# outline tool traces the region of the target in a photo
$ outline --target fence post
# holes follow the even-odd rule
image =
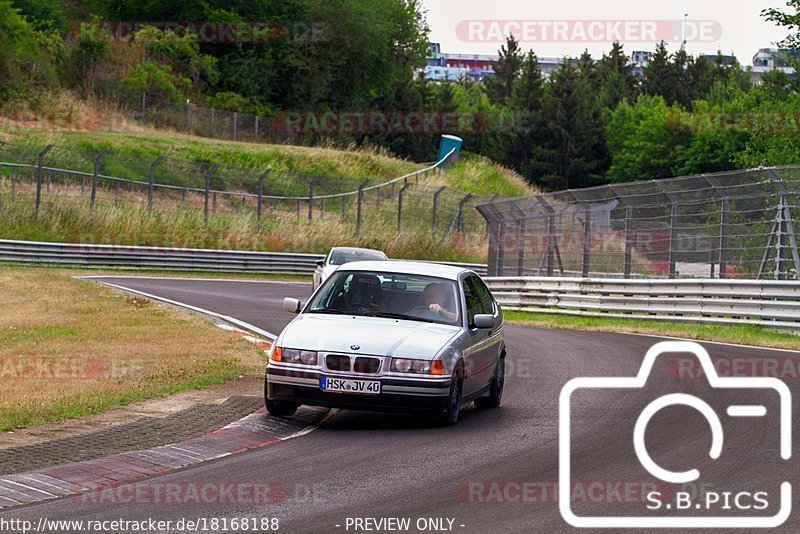
[[[258,187],[257,210],[257,225],[260,226],[262,217],[263,188],[264,179],[267,177],[270,172],[268,168],[258,179]]]
[[[97,189],[99,177],[99,167],[101,162],[103,158],[107,155],[108,151],[104,150],[94,159],[93,164],[93,173],[91,194],[90,201],[90,206],[89,210],[91,215],[94,211],[94,208],[96,199]]]
[[[104,150],[93,160],[94,166],[94,174],[92,174],[92,193],[89,199],[89,213],[94,213],[94,202],[97,197],[97,182],[99,178],[100,172],[100,163],[103,159],[108,154],[108,150]]]
[[[218,167],[218,164],[214,164],[205,175],[204,206],[204,226],[208,226],[209,207],[211,180],[212,175],[215,173]]]
[[[447,188],[446,186],[442,186],[435,192],[433,197],[432,220],[432,229],[436,229],[437,219],[438,199],[441,193],[443,193]]]
[[[212,213],[216,213],[217,207],[217,193],[215,192],[213,192],[212,197]]]
[[[144,91],[142,94],[141,100],[141,104],[142,120],[145,121],[146,119],[146,94]]]
[[[357,196],[357,208],[356,227],[355,234],[357,238],[360,233],[361,222],[362,216],[362,209],[363,197],[364,189],[370,180],[364,180],[359,186]]]
[[[314,189],[319,180],[318,178],[313,178],[309,184],[308,209],[308,222],[312,223],[313,213]]]
[[[212,108],[210,111],[210,125],[211,135],[215,137],[214,127],[215,129],[215,109]]]
[[[12,185],[12,201],[16,200],[15,199],[16,189],[17,169],[15,167],[12,171],[12,175],[11,179]]]
[[[725,279],[727,275],[727,257],[728,237],[727,232],[728,230],[729,202],[727,197],[722,199],[720,227],[719,262],[719,279]]]
[[[238,113],[234,111],[233,114],[233,140],[236,141],[237,139],[237,131],[238,123],[237,125],[238,119]]]
[[[587,206],[584,211],[584,234],[583,251],[582,276],[585,278],[589,277],[591,256],[591,211]]]
[[[633,207],[627,207],[626,210],[624,231],[625,233],[625,245],[624,268],[624,278],[630,278],[632,269],[632,252],[631,225],[633,214]]]
[[[677,278],[676,259],[676,250],[675,250],[677,238],[678,214],[678,204],[672,199],[671,204],[670,232],[668,258],[669,266],[669,278]]]
[[[556,242],[556,228],[555,215],[551,214],[548,218],[549,227],[548,231],[548,235],[547,264],[547,276],[553,276],[554,270],[554,258]]]
[[[398,193],[398,203],[397,226],[397,231],[398,235],[401,232],[402,218],[403,196],[404,192],[413,184],[409,183],[405,183]]]
[[[36,185],[35,208],[35,216],[39,216],[41,202],[42,182],[42,178],[43,160],[47,153],[53,149],[55,145],[48,145],[38,154],[36,177]]]
[[[186,128],[187,132],[191,132],[191,110],[190,105],[188,100],[187,99],[186,108]]]
[[[341,212],[342,220],[344,220],[346,216],[346,206],[347,196],[343,195],[342,197],[342,201]]]
[[[776,276],[777,280],[786,280],[786,236],[785,225],[786,221],[784,209],[786,205],[786,197],[784,193],[782,193],[780,199],[781,208],[778,213],[778,220],[779,222],[777,226],[778,237],[777,244],[777,253]]]
[[[521,219],[518,223],[518,236],[517,240],[518,252],[518,276],[524,276],[525,250],[525,235],[527,223],[527,219]]]
[[[154,196],[154,177],[155,167],[165,158],[162,156],[158,156],[153,162],[150,166],[149,171],[148,198],[147,205],[147,209],[149,215],[152,211]]]
[[[258,139],[259,135],[259,117],[257,114],[254,119],[254,135],[255,139]]]

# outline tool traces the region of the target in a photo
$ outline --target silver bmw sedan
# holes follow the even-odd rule
[[[301,404],[370,411],[394,411],[434,415],[445,425],[455,424],[464,405],[472,401],[479,407],[494,408],[500,405],[503,392],[506,349],[504,342],[502,310],[478,274],[463,268],[437,264],[394,261],[351,262],[339,268],[314,293],[305,305],[296,299],[285,298],[284,309],[299,315],[282,331],[270,351],[265,383],[266,408],[273,415],[290,416]]]

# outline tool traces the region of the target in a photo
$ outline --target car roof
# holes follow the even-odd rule
[[[332,247],[331,252],[337,251],[350,252],[375,252],[380,253],[386,255],[383,251],[375,249],[364,248],[352,247]]]
[[[457,280],[460,274],[469,270],[461,267],[437,263],[393,260],[387,261],[362,261],[347,263],[339,268],[340,271],[367,271],[388,272],[402,274],[414,274],[448,279],[453,280]]]

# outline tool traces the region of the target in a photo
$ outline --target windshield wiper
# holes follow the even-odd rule
[[[419,321],[424,322],[435,323],[436,321],[429,319],[411,315],[399,313],[389,312],[377,312],[369,314],[376,317],[390,318],[406,320]]]
[[[337,314],[352,315],[352,313],[332,308],[319,308],[315,309],[311,309],[308,313],[322,313]]]

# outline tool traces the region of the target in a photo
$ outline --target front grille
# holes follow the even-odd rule
[[[360,373],[367,373],[372,374],[377,373],[380,367],[380,360],[376,358],[362,357],[356,357],[353,368],[354,371]]]
[[[326,365],[328,369],[336,371],[350,371],[350,357],[345,355],[331,354],[326,356]]]

